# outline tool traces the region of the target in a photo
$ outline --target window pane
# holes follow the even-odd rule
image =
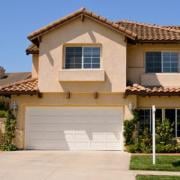
[[[92,63],[100,63],[100,58],[93,58],[92,61]]]
[[[91,68],[91,64],[84,64],[84,68]]]
[[[85,47],[83,48],[84,62],[84,68],[100,68],[100,48],[98,47]]]
[[[162,122],[162,109],[156,109],[155,113],[156,123],[157,124]]]
[[[146,52],[146,72],[148,73],[152,73],[161,72],[161,52]]]
[[[165,118],[168,119],[173,126],[173,134],[175,137],[175,109],[165,109]]]
[[[100,68],[100,64],[92,64],[92,68]]]
[[[74,69],[78,68],[82,68],[82,47],[66,47],[66,51],[65,64],[65,68],[70,69],[70,68]]]
[[[151,111],[150,109],[142,109],[140,110],[139,111],[139,128],[142,133],[146,127],[147,128],[148,128],[149,131],[151,131],[151,113],[150,115]]]
[[[84,58],[84,63],[91,63],[91,58]]]
[[[172,52],[163,52],[163,72],[178,72],[178,53]]]
[[[100,48],[95,47],[94,49],[93,47],[93,56],[96,57],[100,57]]]
[[[177,137],[180,137],[180,109],[178,109],[177,112]]]
[[[85,47],[84,50],[84,57],[91,57],[92,55],[92,48],[88,47]]]

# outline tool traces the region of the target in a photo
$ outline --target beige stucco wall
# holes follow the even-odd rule
[[[64,25],[60,28],[52,31],[44,35],[40,44],[39,69],[39,88],[41,92],[62,92],[66,91],[77,92],[92,92],[96,91],[103,92],[124,92],[126,84],[126,44],[124,36],[94,21],[87,18],[82,22],[79,18],[68,23]],[[68,82],[69,83],[59,82],[59,72],[63,67],[63,49],[64,45],[70,45],[99,45],[101,49],[101,68],[105,70],[105,82],[90,82],[86,83]],[[93,76],[93,70],[92,73]]]
[[[158,108],[180,108],[180,97],[178,96],[173,96],[175,97],[171,96],[172,97],[164,96],[154,96],[150,97],[146,96],[148,97],[138,97],[137,100],[137,107],[142,108],[149,108],[153,106],[151,105],[155,105]]]
[[[39,55],[37,54],[33,54],[32,57],[32,78],[38,78],[39,68]]]
[[[178,44],[138,44],[136,45],[128,45],[127,50],[127,79],[132,82],[137,83],[141,83],[144,85],[155,85],[172,86],[173,84],[176,86],[180,86],[180,80],[179,82],[180,76],[178,73],[178,79],[176,74],[169,76],[169,75],[165,73],[157,74],[159,73],[153,74],[145,74],[145,52],[150,51],[176,51],[180,52],[180,45]],[[173,82],[172,84],[172,80],[173,78]]]
[[[63,69],[59,71],[59,81],[62,82],[104,82],[105,80],[105,71],[101,69],[88,70],[82,69],[84,70],[70,69]]]
[[[72,106],[91,106],[95,107],[96,106],[100,106],[105,107],[103,106],[110,107],[122,107],[123,109],[124,114],[124,119],[131,119],[132,117],[132,113],[130,109],[129,108],[129,103],[136,104],[136,97],[134,96],[129,96],[128,98],[124,98],[124,95],[120,93],[108,94],[99,94],[99,95],[98,99],[95,99],[93,93],[81,94],[72,94],[70,99],[66,99],[66,93],[45,93],[42,98],[38,98],[37,96],[14,96],[12,97],[12,101],[16,101],[18,105],[17,122],[16,140],[16,144],[19,148],[23,148],[24,146],[24,138],[25,118],[25,113],[26,107],[33,106],[67,106],[65,107]]]

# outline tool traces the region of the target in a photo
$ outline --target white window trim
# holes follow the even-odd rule
[[[96,70],[101,70],[102,68],[102,49],[101,45],[97,44],[88,44],[90,45],[86,44],[88,45],[74,44],[68,44],[70,45],[65,45],[64,47],[64,51],[63,55],[64,53],[63,60],[63,69],[66,70],[73,70],[71,69],[76,70],[93,70],[91,71]],[[80,68],[68,68],[70,69],[65,68],[66,66],[66,48],[68,47],[80,47],[82,48],[82,67]],[[86,47],[95,47],[100,48],[100,67],[98,68],[84,68],[84,51],[83,49]]]

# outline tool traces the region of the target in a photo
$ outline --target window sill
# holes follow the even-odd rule
[[[62,82],[101,82],[105,81],[105,73],[103,69],[63,69],[59,71],[59,81]]]

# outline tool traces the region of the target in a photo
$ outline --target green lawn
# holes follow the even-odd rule
[[[130,165],[130,169],[133,170],[151,170],[168,171],[180,171],[180,166],[173,166],[172,162],[179,160],[180,160],[180,156],[176,156],[172,155],[173,156],[161,155],[157,155],[156,160],[156,165],[152,165],[152,156],[150,155],[132,155],[131,158]]]
[[[147,175],[137,175],[136,178],[136,180],[180,180],[180,176],[161,176]]]

